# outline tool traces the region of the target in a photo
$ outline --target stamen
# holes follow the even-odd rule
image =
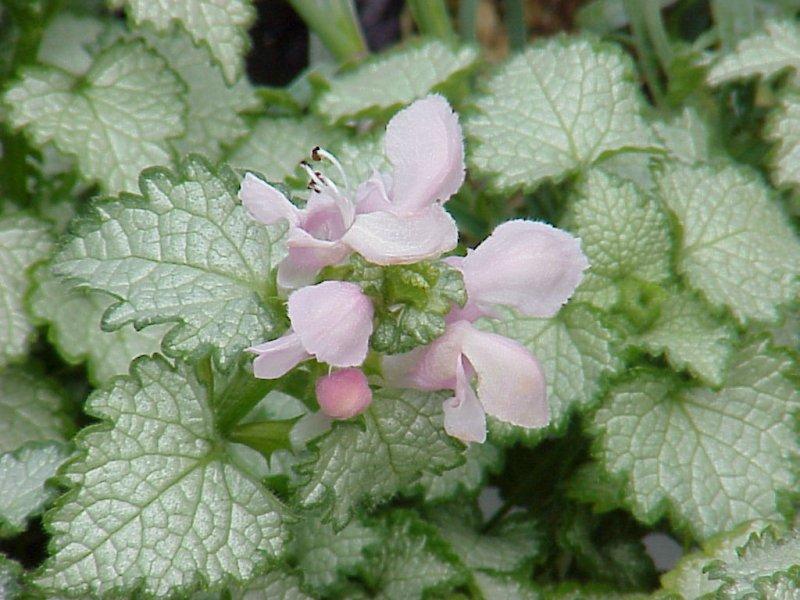
[[[326,184],[324,179],[322,179],[321,174],[316,171],[305,161],[301,161],[300,166],[306,171],[310,178],[312,183],[313,183],[319,187],[324,187]]]
[[[321,188],[326,187],[332,192],[332,196],[336,203],[348,226],[351,224],[354,216],[354,208],[352,203],[349,198],[341,193],[335,183],[320,172],[313,169],[307,161],[301,161],[300,165],[308,174],[311,180],[308,187],[318,193],[321,193]],[[316,147],[312,151],[312,159],[315,154],[322,158],[331,160],[340,172],[345,181],[345,186],[348,182],[341,166],[331,154],[320,148]]]
[[[342,196],[334,182],[319,172],[316,172],[316,174],[323,183],[331,188],[337,196]]]
[[[350,189],[347,177],[345,172],[339,161],[338,161],[334,155],[319,146],[317,146],[312,149],[312,158],[317,161],[326,160],[334,165],[342,179],[345,189]]]

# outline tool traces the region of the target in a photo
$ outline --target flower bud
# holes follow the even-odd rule
[[[368,407],[372,400],[372,394],[364,374],[359,368],[346,368],[332,373],[317,380],[316,385],[316,393],[318,402],[324,414],[335,419],[348,419],[361,413]]]

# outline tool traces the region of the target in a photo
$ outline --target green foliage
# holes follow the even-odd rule
[[[795,298],[800,288],[800,242],[763,182],[747,171],[733,167],[690,167],[671,164],[664,166],[656,176],[660,197],[677,219],[681,231],[677,267],[692,287],[699,289],[713,305],[727,305],[741,323],[751,320],[774,321],[777,317],[777,307]]]
[[[103,293],[72,285],[53,276],[47,267],[43,266],[35,271],[34,280],[36,284],[29,298],[29,309],[36,323],[49,325],[49,339],[68,363],[77,364],[86,361],[90,377],[98,385],[106,384],[115,376],[127,374],[129,366],[134,358],[159,351],[162,339],[169,325],[154,325],[137,332],[130,323],[114,331],[103,331],[102,326],[102,316],[115,303],[113,298]]]
[[[758,75],[769,78],[783,69],[800,67],[800,38],[797,27],[794,23],[787,21],[770,21],[765,24],[764,31],[741,40],[734,51],[721,57],[710,69],[708,75],[709,84],[716,85],[733,80]]]
[[[164,339],[164,350],[172,356],[187,354],[197,356],[210,346],[224,363],[229,363],[242,349],[276,335],[283,321],[270,299],[274,292],[272,268],[282,256],[280,227],[267,228],[252,221],[237,200],[238,180],[228,168],[215,169],[196,156],[183,163],[177,175],[162,169],[148,170],[141,179],[141,196],[126,195],[96,204],[92,213],[77,223],[71,239],[62,247],[52,267],[57,274],[77,279],[93,288],[122,299],[107,310],[103,318],[103,328],[113,330],[130,323],[139,328],[158,323],[177,322]],[[164,240],[159,246],[149,242],[154,239]],[[131,272],[138,273],[136,278],[128,277]]]
[[[232,83],[242,70],[241,56],[249,45],[247,30],[256,14],[249,0],[190,0],[178,2],[167,0],[107,0],[112,7],[124,6],[130,18],[137,24],[145,22],[150,23],[161,31],[169,30],[175,21],[180,22],[196,42],[206,44],[218,62],[228,82]]]
[[[430,92],[445,89],[464,77],[477,61],[477,51],[467,46],[453,51],[446,43],[436,40],[431,40],[423,43],[410,45],[366,62],[352,71],[346,72],[325,83],[327,88],[320,96],[314,108],[331,122],[341,122],[362,117],[385,114],[426,95]]]
[[[256,577],[243,586],[231,589],[230,594],[231,600],[261,600],[265,598],[279,598],[283,600],[313,600],[313,597],[303,591],[297,576],[278,569],[270,569],[267,573]]]
[[[186,132],[180,137],[171,141],[171,145],[177,155],[181,156],[191,153],[202,153],[212,160],[217,160],[221,154],[221,146],[230,146],[250,130],[240,113],[258,109],[261,105],[247,79],[240,78],[231,86],[227,85],[221,68],[213,60],[206,47],[197,45],[179,28],[156,35],[147,30],[143,31],[146,42],[162,56],[186,86]]]
[[[666,121],[657,121],[653,123],[653,128],[657,136],[672,157],[687,164],[694,164],[700,162],[711,162],[713,156],[714,146],[712,138],[712,133],[708,125],[701,117],[697,111],[687,107],[682,113]]]
[[[431,512],[429,518],[443,540],[447,542],[465,566],[471,570],[478,570],[502,573],[520,571],[542,552],[543,538],[539,527],[535,522],[521,518],[509,518],[502,521],[492,531],[484,533],[480,531],[482,525],[479,511],[469,504],[453,504],[440,507]]]
[[[82,454],[61,473],[72,489],[46,517],[47,528],[52,532],[52,554],[37,576],[36,585],[52,593],[62,590],[73,595],[106,594],[116,590],[130,592],[136,589],[160,598],[204,584],[215,585],[230,580],[245,580],[256,574],[267,558],[283,553],[287,534],[285,508],[259,481],[258,466],[220,437],[215,427],[210,392],[183,362],[172,368],[164,359],[141,359],[133,363],[131,377],[117,379],[109,389],[97,392],[88,400],[87,411],[105,422],[83,430],[75,442]],[[142,540],[137,552],[126,552],[126,540]],[[172,548],[166,556],[159,549]]]
[[[719,391],[684,384],[665,371],[643,370],[632,373],[628,380],[613,387],[594,417],[592,426],[597,439],[596,456],[609,472],[626,478],[626,496],[636,517],[650,524],[667,514],[676,527],[689,531],[696,539],[703,540],[752,519],[778,517],[779,493],[793,490],[798,478],[793,462],[799,451],[795,416],[800,398],[796,384],[788,377],[794,363],[788,356],[772,351],[764,341],[755,341],[741,348],[734,357],[727,378]]]
[[[767,521],[753,521],[744,524],[730,531],[713,537],[702,544],[702,548],[681,558],[672,570],[662,576],[661,581],[664,590],[685,600],[712,596],[723,585],[719,579],[710,579],[710,573],[704,568],[712,562],[717,561],[721,564],[736,560],[738,550],[746,543],[752,533],[764,531]]]
[[[10,122],[15,128],[24,127],[36,144],[43,144],[51,141],[63,152],[75,156],[83,174],[89,181],[98,181],[107,192],[134,191],[140,171],[149,166],[170,164],[171,158],[168,140],[181,136],[185,130],[185,107],[181,99],[184,89],[183,84],[160,56],[138,42],[125,43],[121,42],[100,53],[85,76],[78,78],[55,68],[32,67],[24,71],[20,81],[6,92],[5,100],[10,107]]]
[[[465,460],[463,464],[438,474],[430,472],[424,472],[414,487],[414,491],[422,495],[426,502],[438,502],[475,495],[479,492],[489,473],[499,473],[503,457],[502,452],[496,447],[487,441],[483,444],[470,444],[465,453]]]
[[[251,170],[261,174],[269,181],[282,182],[289,178],[298,176],[300,160],[308,160],[312,149],[316,146],[327,147],[335,138],[335,134],[322,126],[317,119],[310,117],[301,118],[283,117],[281,118],[262,118],[254,123],[245,137],[236,145],[229,158],[232,166],[246,170]]]
[[[536,45],[509,61],[487,83],[487,94],[475,102],[479,113],[465,122],[466,132],[471,146],[471,165],[476,171],[490,175],[498,191],[509,191],[520,187],[531,189],[546,178],[561,179],[570,173],[583,169],[607,153],[635,148],[646,148],[652,145],[651,135],[640,115],[641,104],[630,61],[615,46],[601,44],[591,39],[561,37]]]
[[[675,370],[686,369],[703,381],[713,386],[721,385],[732,353],[735,333],[731,325],[715,317],[703,301],[690,293],[673,293],[660,303],[658,316],[646,331],[628,340],[630,344],[641,347],[652,354],[656,355],[664,353]]]
[[[774,181],[779,185],[800,185],[800,173],[797,166],[800,149],[800,98],[797,93],[790,91],[782,95],[780,103],[771,116],[765,133],[768,138],[776,142],[772,163]]]
[[[461,272],[443,263],[422,262],[411,265],[395,265],[384,268],[382,286],[374,292],[380,295],[381,302],[377,314],[377,323],[370,343],[374,350],[387,354],[397,354],[409,351],[416,347],[427,344],[443,334],[445,329],[445,316],[453,305],[463,306],[467,298]],[[365,282],[365,292],[372,293],[374,281]]]
[[[15,600],[21,595],[22,587],[20,581],[22,573],[22,568],[18,563],[5,557],[4,555],[0,554],[0,593],[5,600]]]
[[[354,519],[338,532],[331,524],[323,523],[312,513],[292,528],[292,540],[288,551],[295,559],[303,575],[303,579],[308,588],[320,594],[334,591],[341,587],[344,577],[356,575],[363,566],[365,559],[365,551],[382,541],[382,534],[373,527],[369,527]]]
[[[259,87],[288,66],[264,62],[285,39],[275,34],[273,4],[241,0],[6,0],[0,11],[0,598],[189,598],[196,600],[435,598],[453,600],[797,598],[800,579],[797,525],[800,304],[800,116],[798,0],[597,0],[555,13],[534,1],[523,22],[521,0],[501,5],[506,31],[480,1],[410,3],[422,37],[401,26],[402,43],[385,53],[365,50],[375,19],[363,8],[361,35],[351,0],[291,0],[313,38],[308,68],[286,87]],[[318,145],[335,154],[344,170],[322,163],[324,175],[352,200],[374,171],[392,172],[383,151],[385,122],[398,110],[433,91],[449,98],[466,133],[467,181],[446,206],[462,229],[461,256],[509,217],[557,223],[578,238],[590,265],[574,297],[552,318],[529,318],[505,309],[475,325],[520,341],[538,358],[545,376],[550,423],[532,431],[488,418],[489,443],[464,446],[443,431],[443,393],[384,389],[380,358],[425,346],[445,332],[447,312],[468,300],[462,275],[439,260],[382,267],[354,257],[325,269],[320,278],[357,282],[376,307],[371,349],[362,366],[374,400],[362,415],[333,422],[320,411],[314,384],[330,367],[310,359],[276,381],[253,378],[250,346],[279,336],[289,325],[275,270],[294,238],[250,218],[237,196],[245,170],[290,189],[302,207],[308,175],[298,164]],[[681,540],[687,553],[659,582],[641,539],[656,530]],[[525,43],[526,28],[538,38],[558,22],[579,31]],[[445,5],[459,11],[461,39],[452,34]]]
[[[23,305],[23,299],[29,285],[27,273],[32,264],[45,258],[52,248],[52,241],[47,224],[38,219],[18,214],[0,217],[0,367],[24,357],[27,352],[33,333],[33,327]]]
[[[651,560],[646,554],[637,530],[614,514],[599,519],[580,507],[567,507],[562,511],[560,527],[557,533],[559,546],[569,559],[575,562],[574,568],[578,571],[589,575],[592,580],[603,582],[613,589],[623,591],[633,591],[645,589],[651,586],[656,574]]]
[[[724,600],[743,598],[790,598],[800,593],[800,533],[793,531],[782,536],[776,533],[774,529],[767,529],[761,533],[751,534],[749,538],[737,552],[735,557],[731,556],[729,560],[717,560],[706,568],[711,579],[724,582],[716,595]]]
[[[425,472],[439,473],[459,465],[464,460],[459,443],[444,434],[441,407],[442,396],[411,391],[381,390],[375,397],[371,406],[363,415],[363,423],[347,422],[339,423],[315,444],[314,454],[298,466],[303,479],[296,492],[298,501],[305,507],[321,507],[325,517],[333,520],[336,527],[341,529],[349,520],[354,510],[361,506],[377,504],[414,482]]]
[[[409,265],[393,265],[382,267],[369,263],[355,254],[346,265],[329,268],[323,271],[322,277],[348,280],[360,285],[365,294],[373,298],[376,314],[376,324],[370,342],[373,349],[387,355],[403,353],[431,342],[445,332],[445,316],[454,304],[463,308],[467,298],[462,275],[459,271],[442,262],[425,261]]]
[[[590,267],[576,293],[576,300],[583,300],[603,309],[609,309],[620,300],[620,282],[627,279],[651,283],[662,283],[671,277],[672,242],[668,218],[655,198],[641,191],[632,183],[598,169],[592,169],[582,180],[578,186],[565,223],[581,240],[581,246],[589,261]]]
[[[371,553],[364,574],[370,588],[376,592],[374,597],[392,600],[417,600],[428,594],[449,589],[464,581],[465,575],[452,551],[438,537],[434,528],[423,521],[412,512],[396,511],[382,520],[381,525],[386,529],[383,543],[375,547]]]
[[[65,413],[65,401],[63,395],[59,393],[52,382],[42,377],[32,369],[26,371],[21,366],[0,371],[0,452],[5,453],[14,451],[29,442],[54,441],[65,441],[72,432],[72,425]]]
[[[0,498],[0,537],[21,533],[26,527],[26,520],[39,514],[57,495],[56,489],[45,483],[56,474],[56,471],[69,455],[69,449],[65,444],[57,442],[37,443],[25,444],[15,452],[0,455],[0,489],[4,490]]]
[[[484,599],[495,598],[504,598],[508,600],[541,600],[542,594],[532,585],[523,579],[509,575],[496,574],[484,572],[475,572],[474,577],[475,584]]]
[[[49,66],[56,67],[77,76],[84,75],[90,68],[92,64],[92,57],[91,48],[106,31],[110,26],[108,22],[95,16],[62,12],[54,16],[49,22],[42,35],[36,57],[39,62]]]

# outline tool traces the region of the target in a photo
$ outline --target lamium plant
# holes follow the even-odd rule
[[[800,86],[800,2],[793,0],[598,0],[566,4],[548,21],[536,22],[552,2],[398,2],[413,24],[386,50],[370,53],[352,0],[288,2],[313,35],[309,66],[284,87],[265,86],[258,73],[271,70],[259,37],[278,2],[242,0],[8,0],[0,8],[0,598],[297,599],[771,599],[800,597],[799,475],[800,347]],[[503,31],[476,29],[478,15]],[[569,30],[542,35],[544,22]]]

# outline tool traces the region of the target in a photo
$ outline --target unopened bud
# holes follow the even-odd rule
[[[359,368],[346,368],[332,373],[317,380],[316,385],[316,391],[317,399],[322,411],[331,418],[338,419],[348,419],[361,413],[369,406],[372,400],[372,393],[364,374]]]

